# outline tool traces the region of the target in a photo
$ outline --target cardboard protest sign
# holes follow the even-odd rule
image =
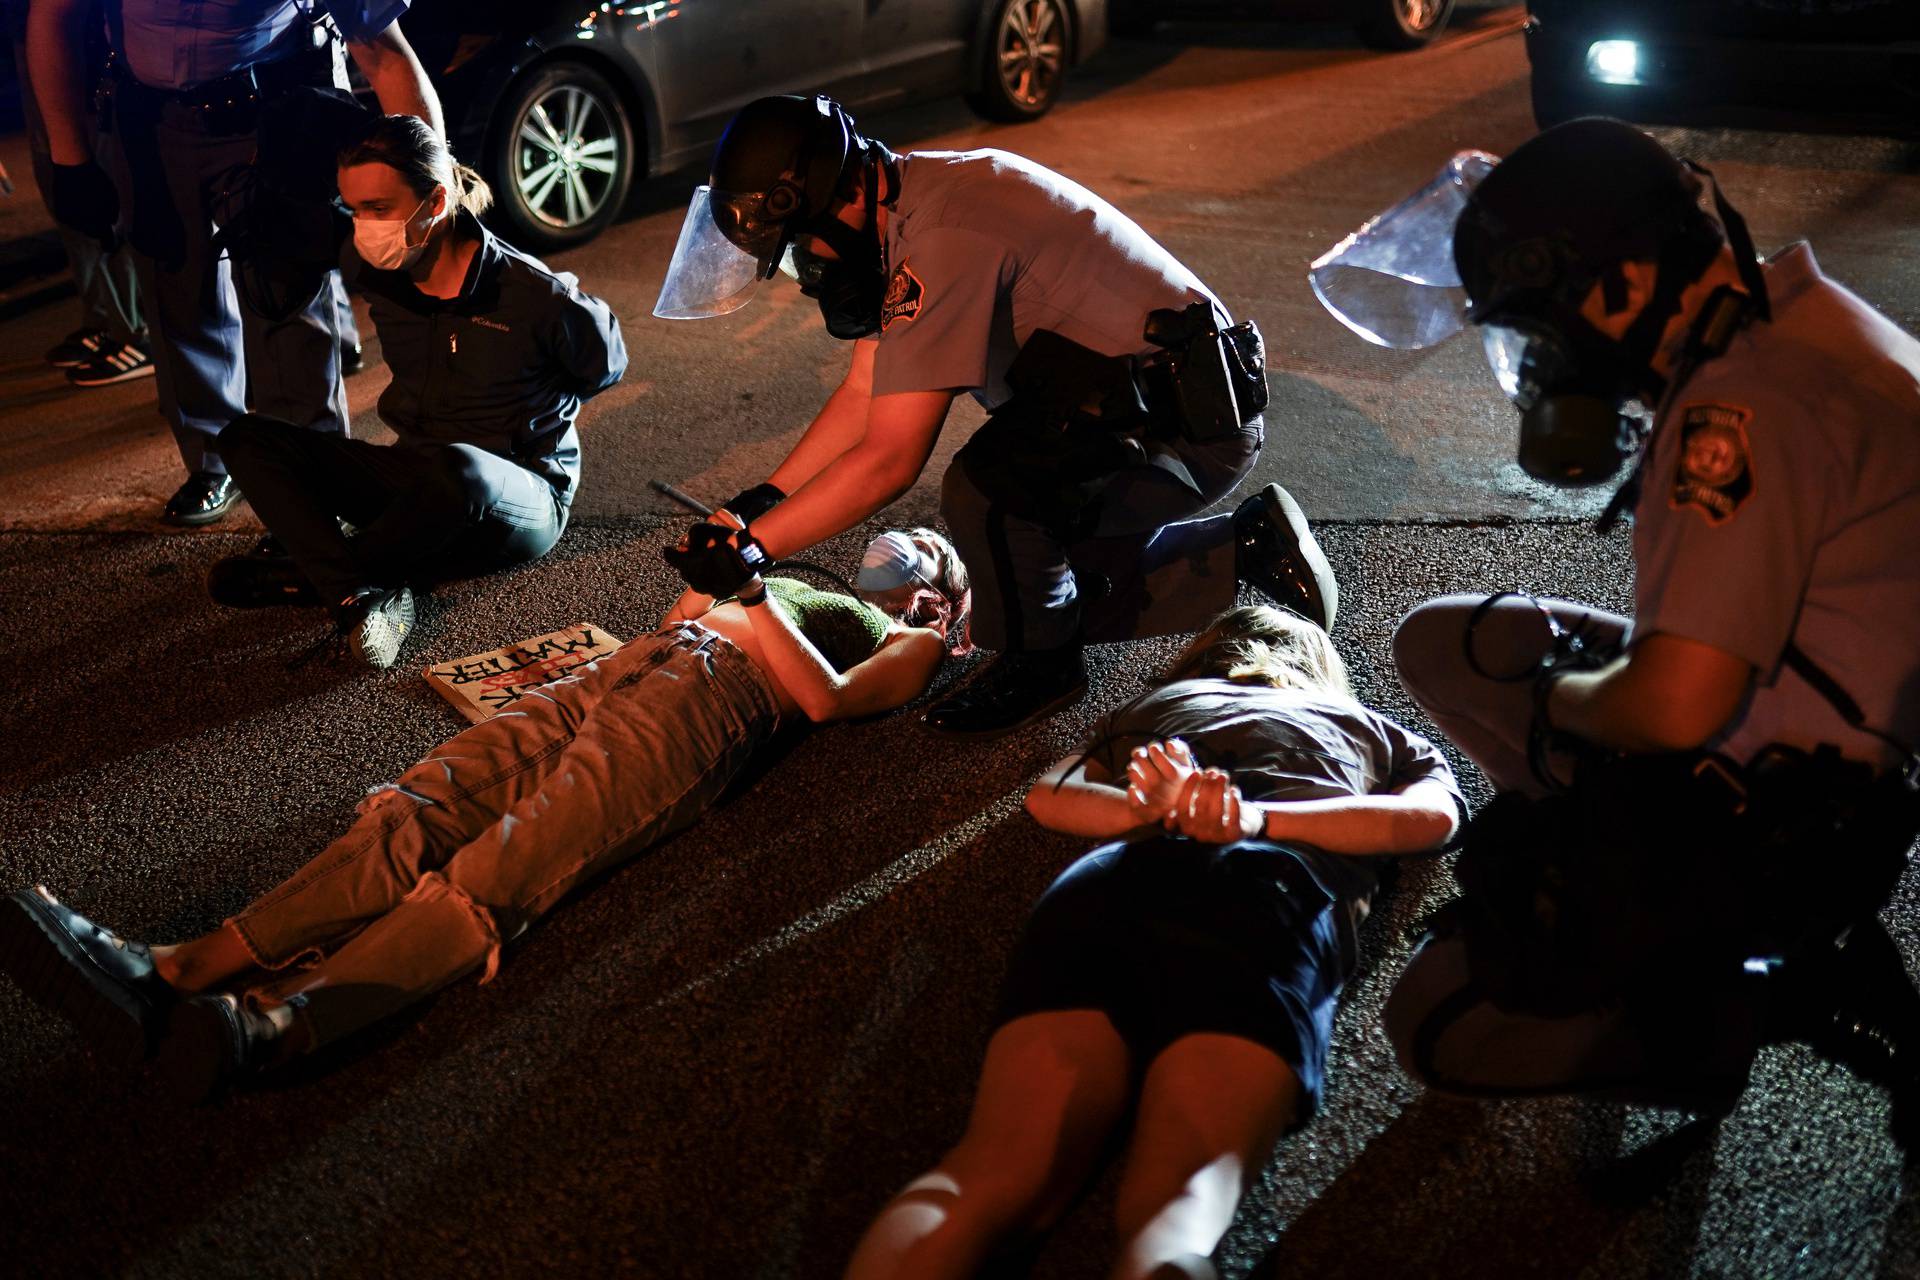
[[[567,628],[448,663],[428,667],[424,673],[428,683],[472,723],[479,723],[525,696],[527,692],[560,677],[575,668],[615,652],[622,643],[596,625],[580,623]]]

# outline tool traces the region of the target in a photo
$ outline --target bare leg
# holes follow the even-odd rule
[[[215,931],[181,944],[152,946],[151,952],[158,975],[171,986],[185,993],[198,993],[255,968],[255,961],[240,936],[230,922]]]
[[[1302,1086],[1292,1068],[1273,1051],[1244,1038],[1215,1034],[1183,1036],[1154,1059],[1143,1084],[1139,1113],[1116,1202],[1116,1219],[1122,1250],[1112,1274],[1118,1280],[1214,1276],[1209,1257],[1230,1224],[1250,1176],[1257,1173],[1300,1106]]]
[[[991,1039],[966,1134],[935,1169],[913,1181],[888,1203],[865,1234],[848,1267],[847,1280],[899,1277],[926,1280],[973,1275],[1001,1243],[1016,1235],[1045,1229],[1062,1213],[1089,1174],[1109,1131],[1120,1117],[1129,1097],[1128,1049],[1103,1013],[1082,1010],[1029,1015],[1006,1024]]]

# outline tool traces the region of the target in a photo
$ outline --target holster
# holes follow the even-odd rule
[[[1137,360],[1137,377],[1159,416],[1188,438],[1202,443],[1230,436],[1264,410],[1268,401],[1263,342],[1256,324],[1250,321],[1222,328],[1212,303],[1194,302],[1182,310],[1163,308],[1149,313],[1143,336],[1162,350]]]

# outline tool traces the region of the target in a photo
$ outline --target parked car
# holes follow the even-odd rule
[[[1535,117],[1542,127],[1581,115],[1602,114],[1652,123],[1681,123],[1920,133],[1920,5],[1911,0],[1706,0],[1681,5],[1667,0],[1530,0],[1526,37]]]
[[[728,119],[746,102],[772,93],[827,93],[857,112],[959,92],[986,117],[1014,122],[1039,117],[1056,103],[1069,69],[1106,42],[1106,0],[623,0],[416,0],[402,24],[441,93],[455,152],[489,178],[510,240],[543,251],[588,240],[616,218],[636,178],[668,173],[706,158]]]
[[[1454,6],[1454,0],[1326,0],[1299,2],[1295,0],[1266,0],[1256,5],[1244,0],[1110,0],[1110,29],[1121,36],[1145,35],[1160,19],[1221,14],[1269,13],[1282,10],[1331,11],[1350,17],[1362,41],[1374,47],[1391,50],[1413,49],[1426,45],[1444,29]]]

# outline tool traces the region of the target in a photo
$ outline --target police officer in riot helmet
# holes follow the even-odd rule
[[[1339,278],[1339,268],[1401,256],[1404,278],[1457,286],[1498,381],[1521,411],[1520,463],[1534,477],[1565,486],[1602,483],[1630,464],[1605,518],[1633,513],[1634,611],[1631,620],[1583,605],[1518,595],[1442,597],[1402,620],[1393,650],[1402,683],[1504,794],[1483,816],[1587,812],[1604,779],[1662,777],[1660,760],[1679,761],[1686,779],[1669,798],[1630,794],[1611,846],[1584,830],[1544,829],[1538,842],[1575,869],[1675,844],[1662,868],[1593,913],[1639,923],[1643,901],[1673,904],[1719,845],[1736,846],[1680,929],[1726,936],[1743,947],[1729,966],[1640,954],[1626,997],[1604,1008],[1529,1009],[1491,993],[1526,987],[1459,929],[1443,929],[1422,945],[1388,1005],[1388,1028],[1408,1069],[1435,1087],[1475,1093],[1582,1091],[1634,1081],[1741,1081],[1760,1036],[1800,1037],[1905,1090],[1920,1082],[1920,1017],[1898,953],[1873,919],[1905,865],[1917,819],[1910,776],[1920,727],[1920,399],[1920,343],[1821,272],[1804,242],[1760,262],[1741,219],[1708,176],[1625,123],[1586,118],[1544,132],[1492,167],[1466,165],[1351,238],[1314,268],[1323,299],[1358,332],[1438,334],[1445,326],[1393,307],[1435,308],[1446,290],[1414,288],[1399,300]],[[1432,234],[1434,200],[1460,206],[1451,234]],[[1500,829],[1485,821],[1466,838],[1462,882],[1479,840]],[[1676,830],[1697,832],[1696,848],[1677,847]]]
[[[992,414],[943,477],[942,517],[975,576],[974,642],[1000,654],[978,677],[929,711],[928,726],[957,736],[1001,733],[1073,701],[1086,689],[1082,645],[1197,629],[1247,582],[1325,627],[1332,623],[1337,587],[1296,503],[1273,485],[1233,511],[1197,519],[1246,476],[1261,444],[1266,385],[1257,329],[1233,323],[1218,299],[1185,267],[1099,196],[1027,159],[999,151],[897,153],[861,134],[851,116],[828,98],[772,97],[743,108],[717,145],[710,184],[696,191],[655,314],[669,319],[714,316],[745,305],[758,283],[784,269],[818,305],[829,334],[854,342],[848,374],[768,481],[742,492],[668,555],[690,584],[689,604],[729,590],[758,559],[791,555],[858,524],[904,493],[918,479],[957,394],[972,393]]]

